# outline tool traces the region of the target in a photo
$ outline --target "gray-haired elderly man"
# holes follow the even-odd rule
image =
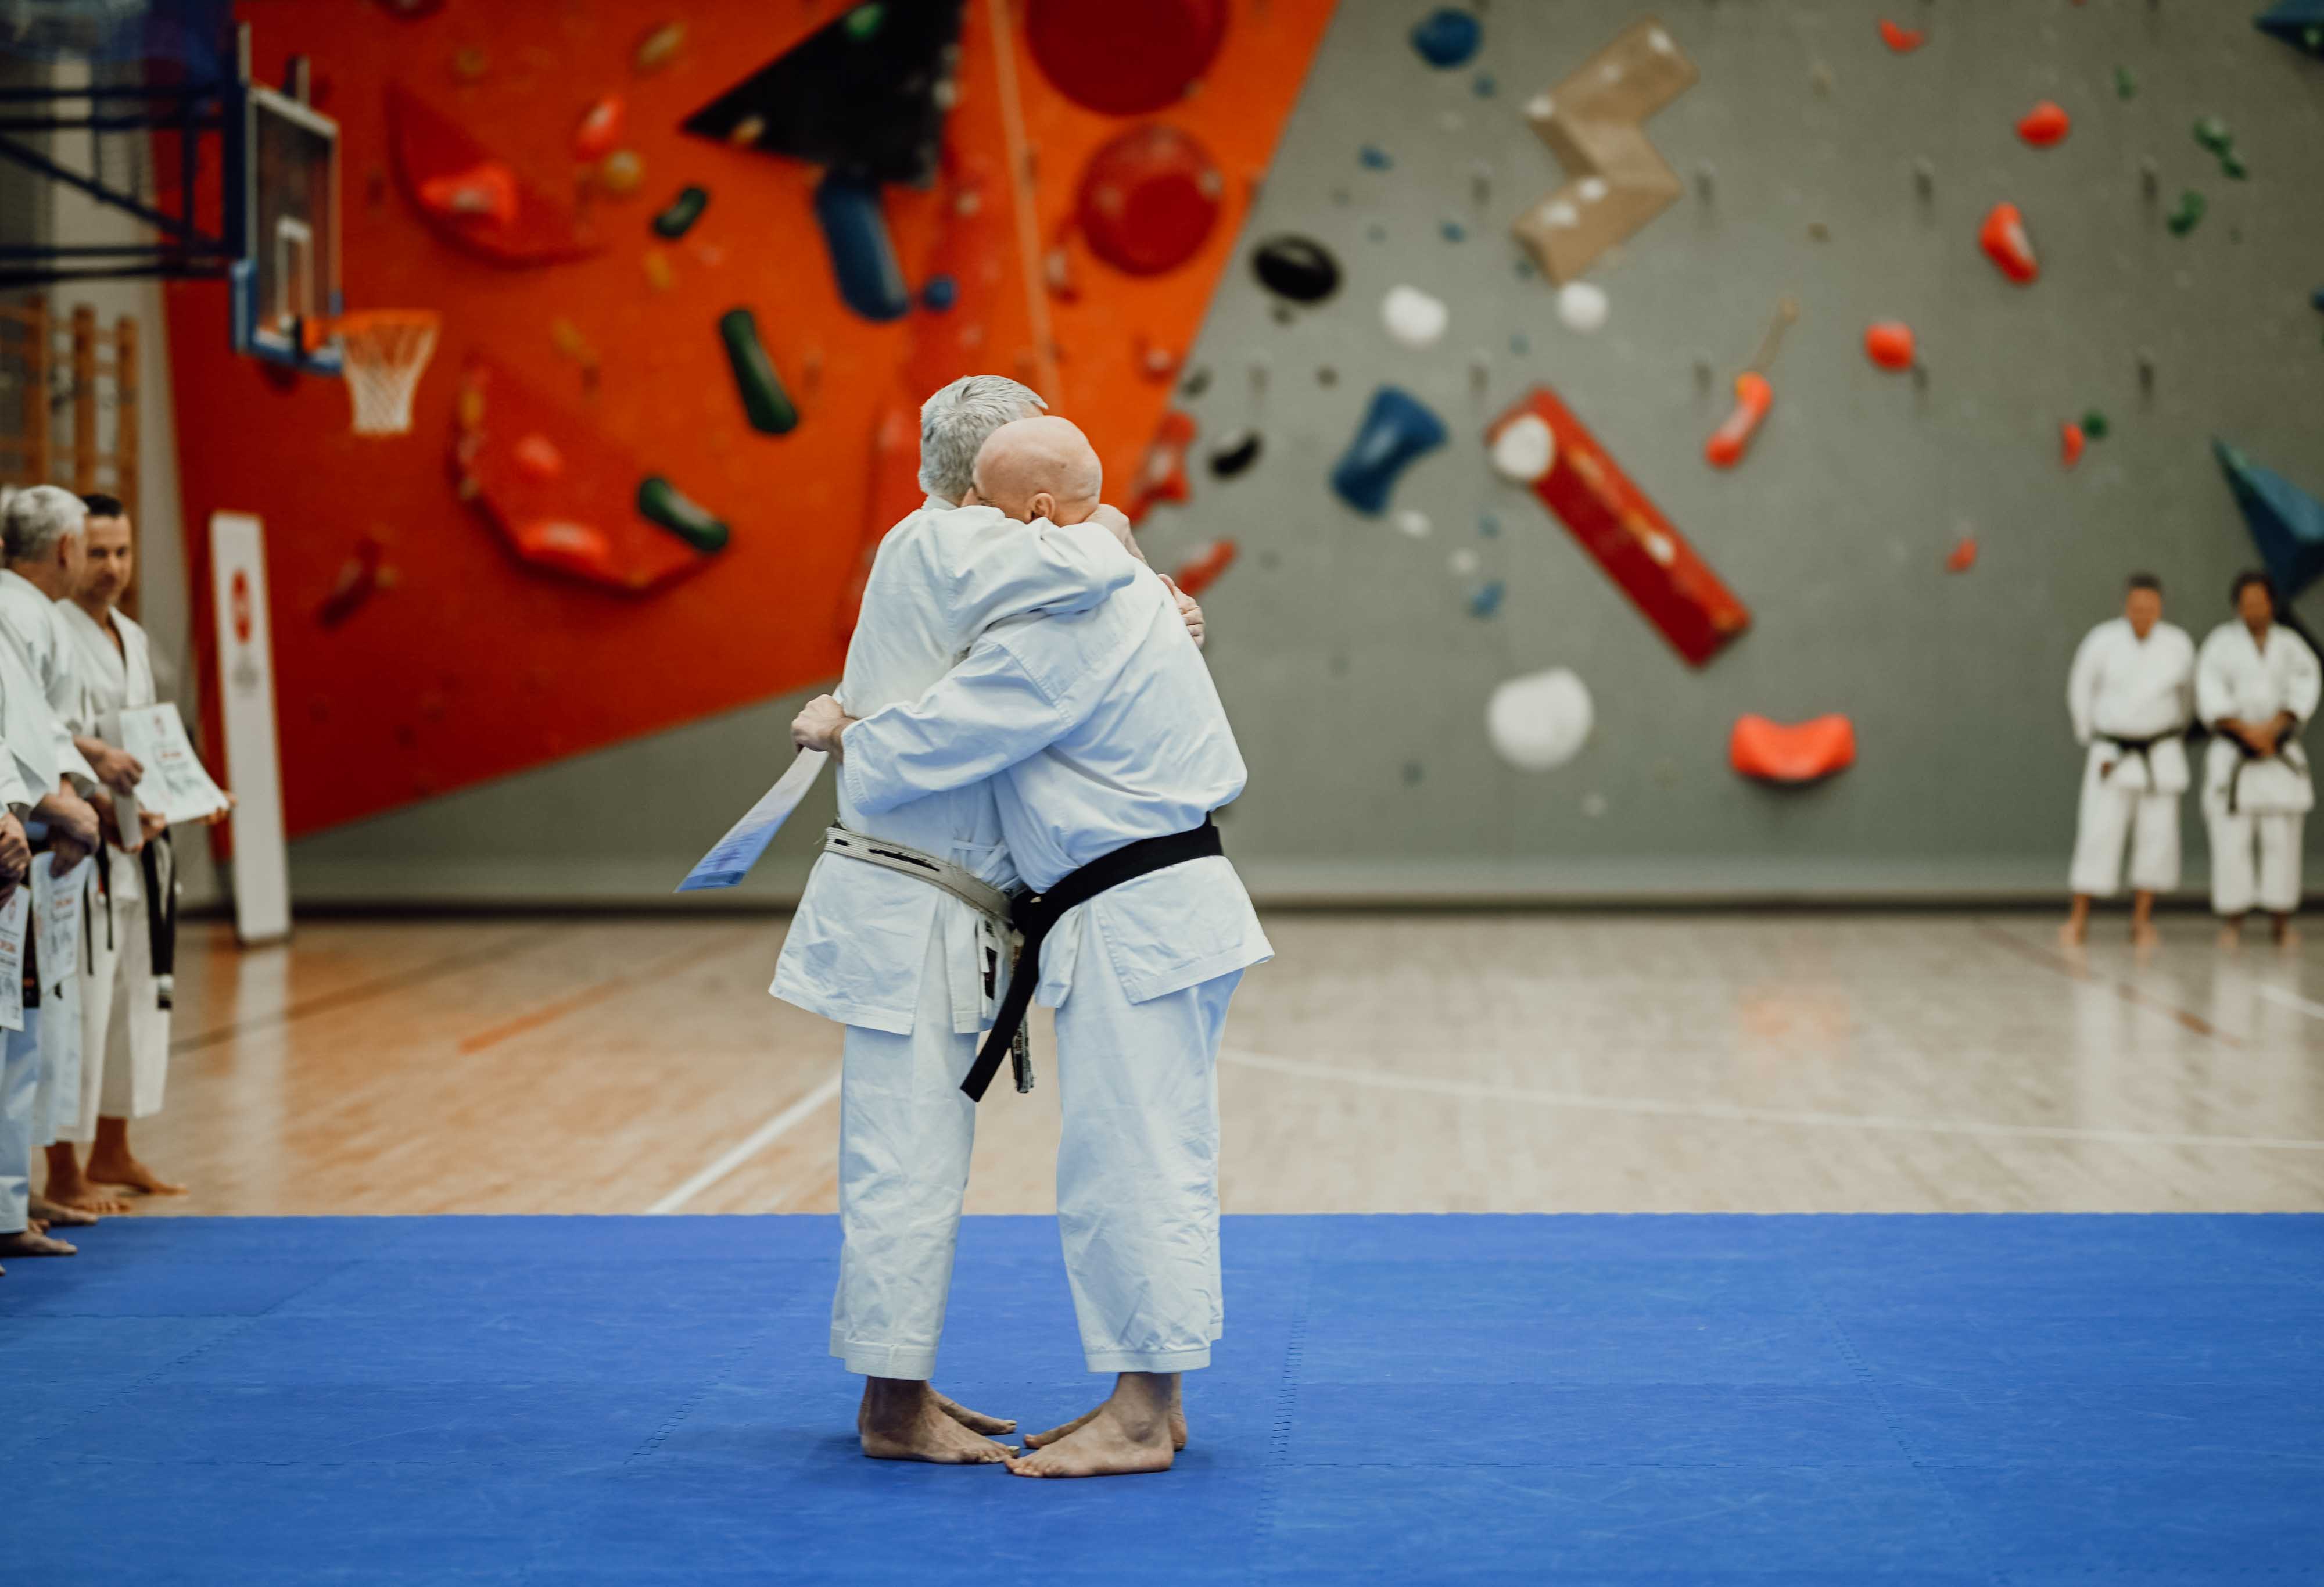
[[[865,816],[841,792],[838,817],[793,918],[770,991],[774,996],[844,1025],[838,1189],[843,1242],[830,1352],[867,1380],[857,1424],[866,1456],[948,1463],[999,1463],[1012,1451],[983,1435],[1010,1432],[1016,1424],[966,1409],[931,1389],[974,1135],[975,1103],[960,1090],[999,1003],[1007,952],[1007,892],[1019,880],[1003,844],[994,791],[983,782]],[[1011,379],[980,374],[952,383],[922,407],[920,482],[928,498],[883,537],[869,577],[837,697],[855,716],[917,698],[964,657],[978,632],[1003,619],[1087,610],[1138,577],[1121,515],[1075,527],[1013,521],[991,505],[965,506],[979,449],[1001,425],[1046,411],[1038,394]],[[1199,638],[1200,610],[1182,598],[1182,614]]]

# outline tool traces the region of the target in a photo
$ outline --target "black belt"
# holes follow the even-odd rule
[[[177,918],[177,879],[173,848],[166,836],[158,836],[142,845],[141,863],[146,892],[151,970],[155,981],[156,1007],[165,1010],[172,1008],[174,990],[174,948]]]
[[[960,1089],[973,1100],[980,1101],[1021,1029],[1040,977],[1040,947],[1047,935],[1063,915],[1106,890],[1148,874],[1194,860],[1223,854],[1220,834],[1208,816],[1200,826],[1185,832],[1130,843],[1073,872],[1041,894],[1022,894],[1013,899],[1010,921],[1023,939],[1012,975],[993,1025]]]
[[[2247,766],[2264,758],[2239,735],[2225,734],[2226,739],[2240,752],[2241,757],[2232,768],[2227,789],[2227,813],[2231,816],[2239,814],[2238,801],[2241,776]],[[2292,733],[2288,731],[2273,744],[2273,758],[2284,759],[2283,751],[2295,743]]]
[[[2167,739],[2181,736],[2176,734],[2164,734],[2141,738],[2134,738],[2101,734],[2099,739],[2124,752],[2123,759],[2135,757],[2140,761],[2145,771],[2149,793],[2155,791],[2155,777],[2150,756],[2151,747]],[[2107,777],[2120,761],[2109,761],[2101,770],[2101,779]]]

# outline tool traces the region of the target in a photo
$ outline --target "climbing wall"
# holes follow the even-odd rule
[[[836,677],[869,545],[922,494],[913,484],[918,401],[951,378],[986,370],[1027,379],[1089,427],[1118,480],[1136,471],[1241,226],[1331,9],[1330,0],[353,0],[327,5],[245,5],[265,81],[294,53],[310,59],[315,102],[342,125],[347,307],[433,309],[444,323],[408,436],[353,437],[344,385],[232,355],[222,285],[172,284],[170,346],[190,554],[214,509],[257,512],[268,524],[288,823],[300,835],[551,764]],[[641,790],[618,771],[558,805],[587,831],[638,811]],[[542,829],[533,816],[489,839],[521,845]]]
[[[2106,0],[1968,6],[1941,0],[1500,4],[1484,7],[1474,56],[1437,68],[1415,42],[1427,5],[1346,0],[1324,42],[1231,276],[1196,345],[1195,452],[1248,428],[1265,438],[1259,462],[1147,521],[1158,563],[1232,537],[1240,557],[1209,593],[1216,668],[1252,768],[1229,841],[1270,893],[1682,894],[2012,892],[2061,887],[2080,764],[2061,702],[2070,650],[2139,567],[2166,579],[2172,618],[2200,635],[2226,614],[2229,575],[2260,558],[2211,446],[2215,435],[2310,493],[2324,493],[2324,317],[2310,301],[2324,277],[2324,65],[2251,25],[2250,7]],[[1446,434],[1360,505],[1332,490],[1386,387],[1432,416]],[[1277,236],[1330,256],[1342,279],[1324,301],[1295,303],[1260,281],[1250,256]],[[1522,438],[1488,447],[1532,408],[1557,411],[1552,473]],[[1755,363],[1768,390],[1763,416],[1720,449]],[[1443,308],[1415,316],[1405,288]]]

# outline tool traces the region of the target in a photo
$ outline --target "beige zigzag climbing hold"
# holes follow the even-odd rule
[[[1628,27],[1550,91],[1537,96],[1526,106],[1527,120],[1565,166],[1568,180],[1529,208],[1512,228],[1550,280],[1561,286],[1582,274],[1600,254],[1635,233],[1683,193],[1683,182],[1647,140],[1642,123],[1698,80],[1699,71],[1657,20],[1646,16]]]

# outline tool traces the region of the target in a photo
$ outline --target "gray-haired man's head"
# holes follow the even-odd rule
[[[87,515],[86,504],[73,492],[53,485],[42,484],[13,492],[0,509],[0,552],[8,566],[45,563],[57,559],[60,542],[80,536]]]
[[[973,375],[955,381],[929,397],[921,409],[920,485],[932,494],[957,504],[973,486],[976,457],[988,438],[1003,425],[1046,411],[1047,405],[1038,393],[1015,380],[995,375]]]

